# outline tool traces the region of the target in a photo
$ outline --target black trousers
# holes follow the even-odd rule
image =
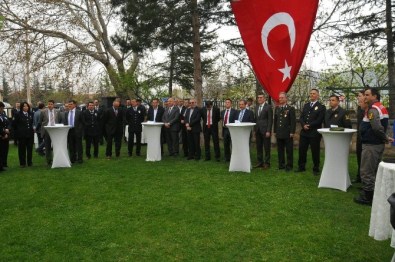
[[[260,131],[256,132],[256,141],[257,153],[257,157],[258,163],[263,164],[269,165],[270,167],[270,157],[271,143],[271,139],[270,137],[266,137],[266,134],[262,134]],[[264,158],[263,155],[263,149],[265,152]]]
[[[70,157],[70,161],[73,163],[78,160],[78,161],[82,161],[83,157],[81,156],[83,155],[82,138],[81,136],[76,134],[75,129],[76,128],[72,128],[69,130],[68,137],[68,146]]]
[[[299,162],[298,160],[299,169],[305,169],[306,162],[307,156],[307,151],[310,144],[313,162],[313,171],[319,171],[320,161],[320,147],[321,135],[319,136],[312,137],[300,136],[299,147]]]
[[[0,158],[3,167],[8,167],[8,160],[9,144],[9,139],[1,139],[0,137]]]
[[[205,153],[205,157],[206,159],[210,159],[211,158],[210,145],[210,138],[212,137],[214,148],[215,157],[218,161],[220,158],[220,149],[219,144],[218,127],[215,127],[211,126],[210,128],[206,127],[204,129],[204,135]]]
[[[188,150],[188,143],[187,134],[187,130],[185,126],[184,125],[181,129],[181,133],[183,148],[183,152],[185,157],[187,157],[189,155]]]
[[[122,133],[116,133],[114,134],[108,134],[106,138],[107,145],[106,148],[106,156],[112,156],[112,147],[113,141],[114,139],[115,149],[115,153],[117,157],[120,156],[121,145],[122,141]]]
[[[224,151],[225,161],[230,161],[231,155],[231,142],[232,144],[230,132],[228,128],[227,127],[223,127],[223,135]]]
[[[93,154],[96,159],[98,156],[99,143],[100,137],[99,135],[94,136],[90,135],[86,135],[85,137],[86,143],[86,155],[89,159],[91,156],[91,147],[93,144],[94,152]]]
[[[284,138],[277,138],[278,161],[278,167],[281,168],[287,168],[292,169],[293,167],[293,138],[288,138],[282,139]],[[287,160],[285,164],[285,161],[285,152],[286,150]]]
[[[134,139],[136,136],[136,154],[139,155],[140,155],[141,151],[141,132],[131,131],[129,131],[128,144],[128,152],[130,155],[133,153],[133,149],[135,142],[134,144]]]
[[[178,131],[174,131],[169,128],[165,128],[166,141],[168,146],[168,151],[170,155],[178,154],[179,152],[179,140]]]
[[[201,157],[200,137],[200,132],[197,132],[187,131],[188,140],[189,158],[193,158],[197,160],[199,160]]]
[[[18,141],[18,153],[19,161],[20,165],[32,165],[32,154],[34,141],[34,137],[24,138],[20,138],[19,136]]]

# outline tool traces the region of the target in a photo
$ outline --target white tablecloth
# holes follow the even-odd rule
[[[144,138],[147,142],[147,156],[146,161],[160,161],[161,159],[161,129],[164,123],[152,122],[146,122],[141,125],[143,125],[145,138]]]
[[[392,227],[390,223],[390,205],[387,200],[391,194],[395,192],[395,164],[380,162],[376,177],[375,188],[373,202],[371,211],[371,215],[369,232],[369,236],[373,237],[376,240],[385,240],[391,237],[391,246],[395,248],[395,232]]]
[[[69,130],[72,126],[45,126],[44,128],[46,129],[51,138],[53,149],[53,157],[52,168],[65,167],[71,167],[71,163],[69,157],[67,145],[67,137]]]
[[[329,128],[317,129],[323,136],[324,141],[325,145],[325,160],[319,183],[319,187],[338,189],[346,192],[351,183],[349,175],[348,168],[349,148],[352,136],[357,130],[353,129],[346,129],[343,131],[330,131]]]
[[[146,143],[146,138],[144,134],[144,124],[142,128],[141,144],[146,144],[147,142]],[[127,142],[129,138],[128,126],[127,124],[125,127],[124,133],[126,140]],[[136,137],[134,137],[134,142],[136,142]]]
[[[229,171],[237,171],[246,172],[250,173],[251,171],[250,146],[249,145],[250,133],[253,126],[255,126],[255,123],[232,123],[226,125],[229,129],[231,135],[232,143],[232,151],[230,164]]]

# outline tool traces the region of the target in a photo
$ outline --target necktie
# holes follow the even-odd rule
[[[260,116],[262,109],[262,104],[259,108],[258,115],[259,116]]]
[[[172,108],[173,107],[169,108],[168,113],[168,115],[170,115]]]
[[[74,126],[74,112],[72,109],[70,112],[70,123],[69,123],[73,128]]]
[[[193,109],[191,107],[189,118],[189,123],[191,118],[191,117],[193,113]]]
[[[244,111],[243,109],[240,113],[239,117],[239,121],[242,122],[243,117],[244,113]]]
[[[211,110],[208,110],[208,116],[207,125],[209,129],[211,126]]]
[[[115,116],[117,116],[118,112],[118,110],[116,109],[113,111],[115,112]]]
[[[50,126],[54,126],[55,124],[53,110],[51,110],[50,113]]]
[[[310,105],[310,107],[313,107],[314,103],[315,102],[311,102]]]
[[[224,127],[228,122],[228,120],[229,110],[226,110],[225,116],[224,119]]]

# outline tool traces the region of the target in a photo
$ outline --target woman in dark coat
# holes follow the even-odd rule
[[[4,171],[4,167],[8,167],[7,159],[8,159],[9,144],[10,128],[10,123],[11,123],[5,111],[4,110],[5,106],[3,102],[0,102],[0,163],[0,171]]]
[[[20,166],[24,168],[27,164],[28,166],[32,166],[32,155],[34,140],[33,117],[33,113],[31,112],[30,105],[26,102],[21,102],[21,109],[15,117],[15,123],[16,133],[18,140],[18,154],[19,158]]]

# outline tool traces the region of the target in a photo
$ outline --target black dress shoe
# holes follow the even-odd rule
[[[258,163],[258,164],[254,166],[254,168],[258,168],[263,167],[263,163]]]
[[[313,171],[313,175],[315,176],[319,176],[320,174],[320,172],[318,171]]]
[[[20,165],[21,168],[26,168],[26,165]]]
[[[305,170],[307,169],[299,168],[296,170],[294,171],[298,173],[299,173],[307,171]]]
[[[28,165],[30,168],[33,164],[32,163],[28,163]]]
[[[205,158],[204,162],[205,161],[210,161],[212,159],[208,158]]]

